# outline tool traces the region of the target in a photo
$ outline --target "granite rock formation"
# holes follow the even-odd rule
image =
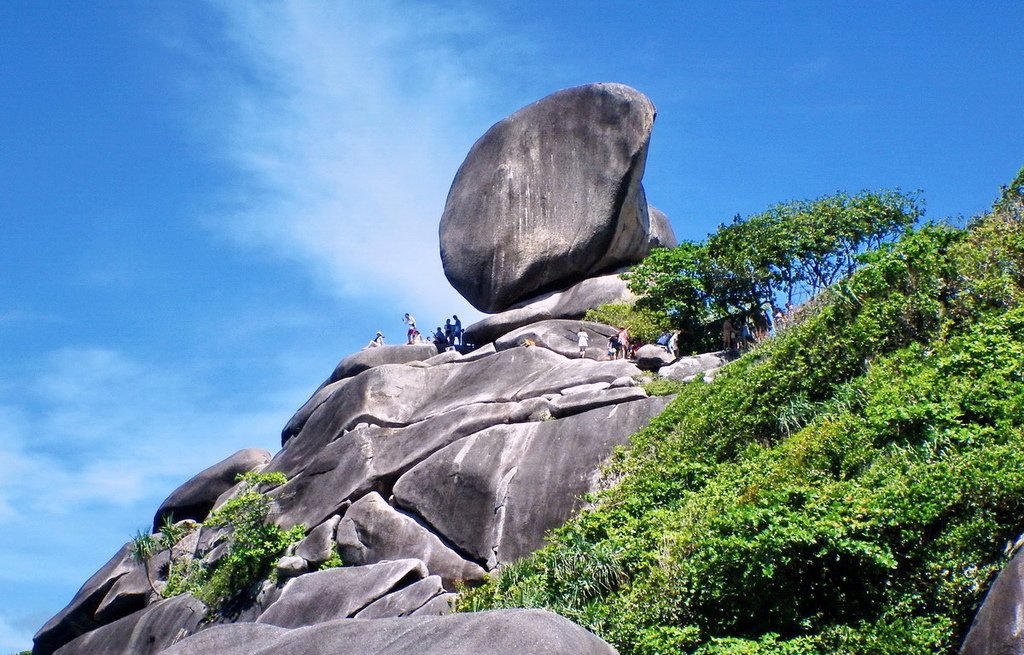
[[[650,218],[641,181],[656,110],[650,100],[634,89],[620,84],[593,84],[560,91],[522,109],[491,127],[474,145],[459,170],[449,193],[440,226],[441,257],[448,280],[472,305],[485,312],[503,311],[514,303],[549,290],[562,289],[584,279],[641,260],[651,249]]]
[[[173,491],[155,513],[154,529],[167,518],[199,523],[242,489],[235,476],[252,470],[282,474],[287,482],[267,492],[273,503],[269,519],[284,529],[302,525],[306,535],[278,560],[276,580],[264,582],[233,614],[215,614],[190,594],[163,599],[150,587],[149,572],[158,591],[167,582],[169,558],[165,550],[142,567],[132,561],[126,545],[35,635],[35,654],[319,653],[343,643],[345,652],[402,653],[613,653],[601,640],[558,616],[534,610],[448,616],[457,585],[478,583],[484,575],[543,546],[545,534],[582,509],[584,495],[601,487],[601,464],[671,400],[649,397],[638,382],[642,373],[631,361],[608,361],[603,349],[613,327],[580,320],[590,307],[633,299],[616,271],[675,239],[662,213],[648,210],[641,182],[655,108],[642,94],[622,85],[600,84],[557,92],[496,125],[474,147],[454,182],[441,224],[441,248],[448,279],[478,307],[511,311],[472,330],[473,351],[437,353],[431,345],[389,346],[363,350],[343,358],[284,427],[279,453],[246,449],[205,470]],[[226,527],[201,526],[177,546],[207,566],[225,555]],[[574,334],[581,324],[590,333],[592,346],[581,359]],[[320,569],[337,554],[344,567]]]

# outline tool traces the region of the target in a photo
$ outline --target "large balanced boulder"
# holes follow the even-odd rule
[[[641,260],[651,249],[649,212],[641,182],[656,108],[642,93],[621,84],[593,84],[559,91],[520,110],[491,127],[471,148],[451,187],[440,224],[441,258],[448,281],[473,305],[484,312],[501,311],[516,302],[547,290],[559,289],[590,276]]]
[[[289,630],[256,624],[238,624],[211,628],[188,638],[164,651],[165,655],[320,655],[326,653],[364,653],[376,655],[450,655],[454,653],[470,653],[477,655],[614,655],[616,651],[592,633],[553,613],[541,610],[500,610],[496,611],[436,616],[419,616],[379,619],[342,619],[303,628]]]
[[[1010,561],[996,578],[974,620],[962,646],[960,655],[1024,655],[1024,550],[1020,550]]]

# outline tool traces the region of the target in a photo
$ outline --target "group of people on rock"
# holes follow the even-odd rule
[[[721,340],[723,350],[746,350],[785,327],[792,319],[793,305],[787,302],[784,310],[774,304],[737,315],[726,317],[721,326]],[[429,341],[441,352],[457,347],[466,346],[461,320],[454,314],[443,327],[437,326]],[[608,359],[632,359],[639,344],[632,341],[626,325],[619,325],[615,333],[608,338],[606,352]],[[679,357],[679,346],[680,330],[663,332],[655,342],[675,358]],[[416,326],[416,318],[405,312],[402,321],[407,328],[406,344],[427,343]],[[590,346],[590,336],[582,324],[575,334],[580,358],[586,357],[586,351]],[[384,333],[377,331],[375,337],[367,344],[366,348],[382,347],[385,342]]]
[[[439,326],[435,329],[432,340],[439,352],[441,352],[457,346],[465,346],[464,333],[461,321],[456,314],[449,319],[447,319],[443,328]]]
[[[430,337],[430,342],[436,346],[439,352],[458,346],[464,346],[464,333],[461,321],[457,315],[453,315],[450,319],[447,319],[444,328],[438,326],[435,331]],[[406,326],[406,344],[428,343],[417,328],[415,317],[409,313],[405,313],[401,322]],[[373,348],[385,345],[384,333],[377,331],[375,337],[364,348]]]
[[[619,359],[635,359],[635,352],[640,344],[631,339],[628,329],[625,325],[620,325],[615,333],[608,338],[606,354],[608,359],[614,360]],[[681,332],[677,330],[672,332],[665,332],[657,339],[657,344],[663,347],[674,357],[678,357],[678,343]],[[577,343],[580,358],[585,357],[590,341],[590,335],[582,324],[576,333]]]

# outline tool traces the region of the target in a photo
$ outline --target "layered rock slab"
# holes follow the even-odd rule
[[[669,398],[652,398],[593,410],[564,419],[534,423],[497,426],[458,441],[442,449],[403,475],[394,487],[395,505],[415,513],[446,538],[463,554],[491,569],[522,557],[543,545],[544,532],[561,525],[583,506],[581,496],[596,489],[597,471],[615,446],[623,444],[665,406]]]
[[[85,633],[100,627],[103,623],[95,618],[95,613],[101,603],[120,578],[132,572],[135,568],[129,554],[129,545],[125,544],[111,559],[85,582],[67,606],[49,620],[35,635],[33,652],[37,655],[50,655],[58,648]],[[119,617],[108,617],[108,621]]]
[[[597,360],[607,360],[607,340],[616,333],[615,328],[599,323],[576,320],[546,320],[523,327],[508,333],[495,341],[495,347],[499,352],[522,345],[526,341],[538,347],[553,351],[567,358],[579,358],[577,331],[582,327],[589,337],[589,345],[585,352],[586,358]]]
[[[522,109],[491,127],[473,146],[453,181],[440,224],[441,257],[447,279],[469,302],[482,311],[495,312],[545,290],[562,288],[592,275],[643,259],[651,247],[648,211],[641,181],[656,110],[648,97],[622,84],[593,84],[560,91]]]
[[[338,527],[338,551],[345,564],[358,565],[369,564],[397,558],[410,557],[423,561],[429,572],[446,581],[451,589],[455,581],[480,581],[486,573],[481,567],[462,558],[444,544],[438,536],[419,524],[412,518],[396,511],[376,492],[365,495],[349,508]]]
[[[464,360],[427,368],[416,368],[400,365],[385,365],[367,370],[352,378],[335,383],[337,387],[311,412],[299,431],[266,469],[290,473],[296,471],[325,446],[360,424],[383,427],[407,426],[470,405],[523,401],[585,382],[611,381],[619,377],[640,374],[635,367],[625,362],[597,362],[589,360],[569,360],[553,352],[535,348],[515,348],[477,359]]]
[[[450,655],[454,653],[472,653],[476,655],[566,655],[615,655],[614,649],[588,631],[553,613],[541,610],[498,610],[487,612],[428,617],[422,616],[381,619],[343,619],[291,630],[258,624],[222,626],[203,631],[164,651],[168,655],[319,655],[329,652],[362,653],[377,655]]]
[[[80,636],[56,651],[57,655],[156,655],[196,631],[207,610],[204,604],[190,595],[186,594],[169,599],[159,601],[146,608]]]
[[[351,617],[375,601],[395,591],[427,577],[427,572],[423,563],[415,559],[403,559],[366,566],[335,568],[308,574],[290,580],[285,586],[279,598],[264,612],[260,615],[256,622],[286,628],[291,628],[328,622],[335,619]]]
[[[514,330],[538,322],[551,319],[580,319],[589,310],[604,304],[633,303],[638,297],[628,289],[627,284],[618,274],[610,274],[586,279],[564,290],[549,292],[516,304],[505,311],[487,317],[465,328],[465,338],[469,343],[482,344],[489,343]]]

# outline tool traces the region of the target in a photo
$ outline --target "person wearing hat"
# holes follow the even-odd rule
[[[374,339],[369,342],[365,348],[372,348],[379,347],[384,345],[384,336],[381,331],[377,331]]]

